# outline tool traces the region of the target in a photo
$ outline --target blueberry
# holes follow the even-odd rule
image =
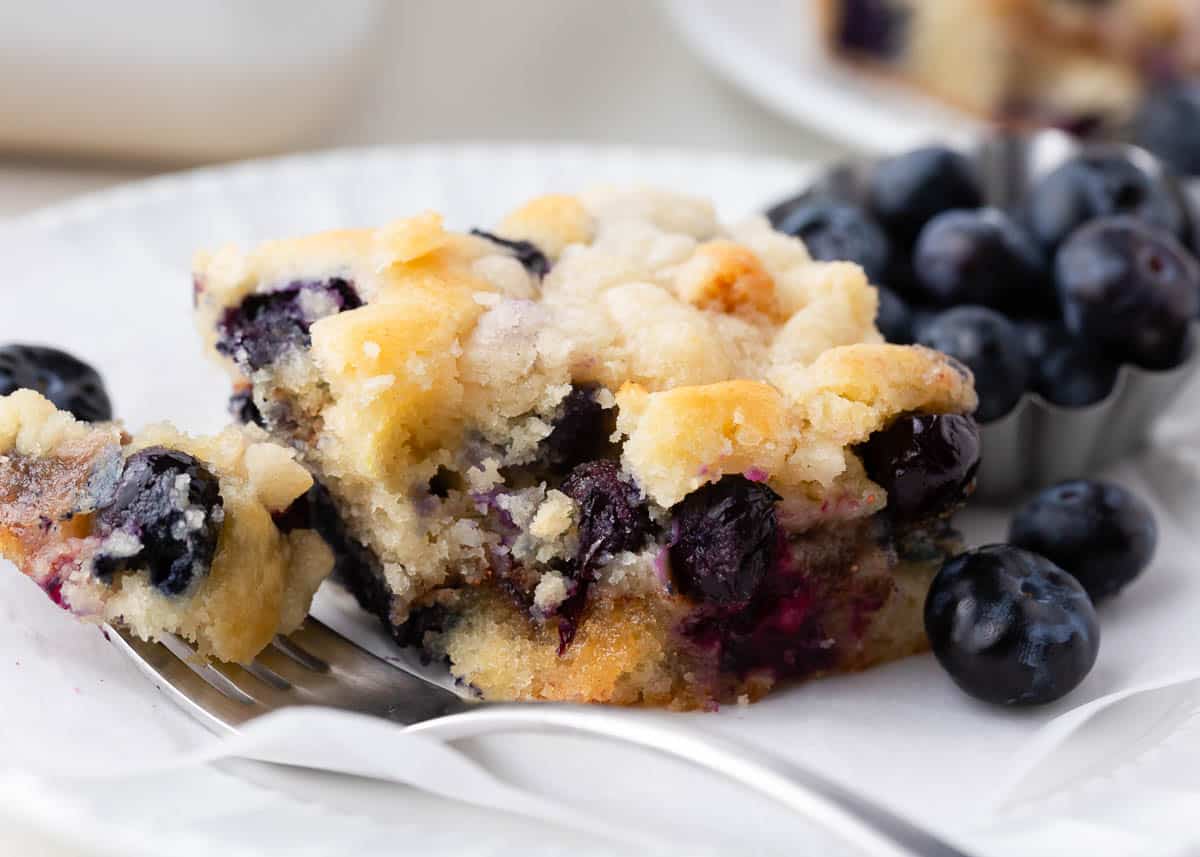
[[[562,483],[561,490],[577,503],[579,541],[575,556],[566,570],[574,589],[558,609],[559,656],[565,652],[574,638],[582,616],[594,568],[606,558],[620,551],[640,548],[651,535],[651,523],[644,499],[636,486],[622,477],[619,464],[615,461],[602,459],[577,465]]]
[[[1018,323],[1029,362],[1031,374],[1030,386],[1047,400],[1060,406],[1077,407],[1093,404],[1107,397],[1115,385],[1119,365],[1085,342],[1071,336],[1061,323],[1037,320],[1029,320]]]
[[[550,264],[547,258],[537,246],[527,241],[505,239],[492,233],[477,229],[472,229],[471,234],[488,240],[511,251],[528,273],[540,280],[549,272]]]
[[[941,311],[925,307],[910,307],[912,323],[912,342],[919,342],[924,330],[932,322],[941,314]]]
[[[39,392],[60,409],[70,411],[77,419],[92,422],[112,420],[112,407],[101,377],[94,368],[63,351],[45,346],[12,344],[0,347],[0,395],[7,395],[18,389],[25,388]]]
[[[394,626],[392,620],[393,595],[383,571],[382,564],[372,550],[352,536],[329,491],[322,483],[315,481],[308,491],[299,497],[284,511],[274,516],[274,523],[281,532],[287,533],[297,529],[312,529],[322,537],[334,555],[332,577],[346,586],[364,609],[382,619],[403,644],[408,644],[406,626]]]
[[[1052,293],[1048,285],[1045,259],[1037,245],[1013,219],[997,208],[984,208],[976,210],[956,210],[937,215],[922,230],[914,248],[913,265],[919,287],[930,300],[941,305],[976,304],[1027,314],[1040,314],[1053,304]]]
[[[889,242],[883,230],[857,206],[841,200],[822,198],[813,198],[793,207],[782,214],[774,224],[777,230],[802,240],[812,258],[823,261],[851,261],[861,265],[872,283],[879,281],[887,273],[891,252]]]
[[[737,608],[749,603],[774,562],[778,547],[778,526],[775,505],[781,498],[765,484],[737,476],[725,476],[718,482],[708,484],[690,494],[671,509],[672,524],[669,554],[672,573],[679,590],[687,597],[725,607]]]
[[[342,583],[355,597],[362,608],[379,617],[403,644],[409,644],[405,637],[405,626],[393,626],[393,595],[383,571],[382,564],[374,552],[352,536],[329,491],[322,483],[315,481],[309,490],[298,498],[284,511],[274,516],[274,523],[280,531],[286,533],[296,529],[308,529],[316,531],[324,540],[334,555],[332,577]]]
[[[609,460],[598,460],[577,465],[562,483],[561,490],[575,501],[579,508],[579,543],[576,559],[576,567],[583,572],[593,568],[601,558],[626,550],[636,549],[646,542],[651,530],[649,515],[644,499],[636,486],[622,477],[619,463]]]
[[[1036,319],[1028,319],[1017,323],[1027,357],[1036,374],[1036,366],[1052,352],[1071,343],[1072,339],[1061,323]]]
[[[1095,602],[1113,595],[1141,574],[1153,557],[1157,542],[1157,526],[1150,508],[1138,497],[1120,485],[1101,481],[1079,480],[1061,483],[1039,493],[1016,512],[1011,523],[1008,540],[1016,546],[1041,554],[1073,575]]]
[[[249,388],[235,391],[231,396],[227,406],[230,414],[239,423],[256,425],[265,428],[265,421],[253,398],[252,392]]]
[[[857,449],[869,477],[888,492],[887,509],[894,519],[900,521],[916,521],[946,513],[963,500],[973,491],[980,458],[980,439],[977,425],[971,417],[953,414],[939,415],[910,414],[899,417],[887,428],[874,434]]]
[[[1056,701],[1078,686],[1094,665],[1101,640],[1095,610],[1083,587],[1069,574],[1041,555],[1006,545],[990,545],[966,552],[946,562],[933,580],[924,607],[925,628],[935,656],[961,690],[983,701],[1005,705],[1038,705]]]
[[[793,211],[804,207],[814,202],[823,201],[828,202],[840,200],[849,204],[856,204],[859,197],[858,182],[854,170],[845,165],[839,165],[819,174],[816,179],[805,184],[801,191],[770,206],[764,213],[773,227],[778,228],[779,223]]]
[[[1178,172],[1189,175],[1200,175],[1200,80],[1184,80],[1159,86],[1151,90],[1142,103],[1133,122],[1132,137],[1135,142],[1151,151]]]
[[[990,309],[965,305],[943,312],[922,326],[917,339],[918,343],[943,352],[955,358],[972,370],[980,403],[974,416],[981,422],[988,422],[1004,416],[1015,406],[1025,390],[1029,379],[1029,366],[1019,329],[1005,317]]]
[[[107,583],[115,572],[131,569],[147,569],[151,584],[166,595],[177,595],[185,591],[195,579],[208,573],[214,556],[224,514],[218,479],[198,460],[185,452],[150,446],[129,456],[110,496],[99,498],[96,515],[96,532],[107,540],[107,551],[96,555],[92,573]],[[124,537],[118,540],[109,538],[119,533]]]
[[[601,388],[597,385],[575,385],[559,405],[550,434],[541,442],[541,458],[554,473],[564,473],[579,464],[603,457],[612,446],[610,438],[615,430],[615,410],[602,407],[597,398]]]
[[[1123,214],[1132,216],[1177,235],[1182,235],[1186,222],[1180,201],[1162,181],[1149,175],[1123,155],[1092,153],[1074,157],[1034,184],[1026,203],[1026,218],[1033,235],[1048,251],[1055,249],[1082,225],[1097,218]]]
[[[841,0],[834,33],[834,37],[838,45],[845,50],[882,58],[892,57],[902,49],[910,13],[902,5],[886,0]]]
[[[236,361],[244,370],[254,371],[272,363],[290,348],[306,348],[311,344],[310,329],[312,323],[323,317],[361,306],[361,300],[352,285],[344,279],[336,278],[325,281],[292,283],[274,291],[249,295],[239,306],[227,309],[218,325],[217,351]]]
[[[1114,387],[1119,366],[1101,353],[1076,342],[1070,342],[1051,349],[1038,363],[1032,364],[1034,378],[1032,387],[1048,401],[1057,405],[1069,407],[1082,407],[1096,403],[1106,398]]]
[[[905,301],[889,288],[878,287],[879,302],[876,319],[876,325],[887,342],[897,344],[907,344],[913,342],[913,320],[911,311]]]
[[[1183,360],[1189,324],[1200,308],[1200,263],[1168,233],[1128,217],[1098,219],[1079,230],[1060,248],[1055,261],[1059,297],[1066,327],[1073,335],[1106,352],[1112,359],[1154,369],[1170,368]]]
[[[962,155],[945,147],[933,146],[919,149],[879,162],[868,177],[866,193],[868,208],[896,241],[903,246],[911,245],[923,227],[938,214],[955,209],[974,209],[984,204],[981,189],[971,163]]]

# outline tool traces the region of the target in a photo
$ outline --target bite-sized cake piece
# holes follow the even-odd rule
[[[487,232],[454,233],[429,213],[376,229],[342,231],[200,256],[194,274],[199,328],[235,380],[235,410],[296,450],[319,482],[291,514],[314,521],[339,555],[339,576],[400,638],[448,660],[455,675],[490,698],[555,699],[695,707],[763,692],[777,680],[855,668],[923,648],[920,607],[929,578],[954,540],[943,518],[971,489],[978,456],[970,372],[933,350],[883,344],[874,324],[878,297],[858,265],[813,261],[800,241],[774,231],[762,217],[722,228],[707,202],[656,191],[603,190],[534,199]]]
[[[990,118],[1077,127],[1128,118],[1145,88],[1165,76],[1185,77],[1200,71],[1200,7],[1191,0],[897,0],[821,0],[820,7],[829,43],[835,52],[912,83],[960,107]]]
[[[170,632],[191,639],[201,652],[228,661],[247,662],[277,634],[295,630],[306,615],[315,590],[332,568],[333,556],[320,536],[308,529],[281,530],[273,520],[311,487],[313,479],[288,450],[269,442],[261,429],[234,427],[205,440],[186,437],[165,424],[151,427],[132,439],[114,422],[92,424],[80,421],[31,390],[20,390],[0,398],[0,554],[11,560],[61,607],[91,621],[119,623],[147,640]]]

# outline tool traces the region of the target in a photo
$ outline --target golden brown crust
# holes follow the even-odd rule
[[[720,312],[778,319],[781,314],[781,309],[775,295],[774,281],[753,251],[726,239],[719,239],[700,244],[675,281],[680,298],[695,306]]]
[[[594,224],[591,216],[577,197],[560,194],[553,194],[534,198],[513,211],[502,220],[497,229],[497,234],[509,239],[533,242],[549,259],[557,259],[566,247],[573,244],[585,244],[591,241],[594,233]]]

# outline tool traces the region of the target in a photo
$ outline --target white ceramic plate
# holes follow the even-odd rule
[[[713,70],[773,111],[861,150],[883,154],[903,151],[935,139],[964,138],[984,129],[983,123],[904,86],[891,83],[832,61],[817,32],[815,0],[764,0],[748,3],[737,0],[665,0],[665,6],[677,29],[694,50]]]
[[[736,218],[791,190],[810,171],[801,164],[630,148],[466,145],[361,150],[285,158],[165,177],[94,195],[1,225],[0,341],[40,341],[64,346],[96,364],[109,380],[117,409],[133,427],[166,417],[195,432],[222,425],[227,387],[221,372],[201,359],[190,319],[189,261],[194,249],[339,226],[374,224],[428,207],[442,210],[454,228],[491,224],[512,205],[537,192],[574,190],[597,182],[649,182],[712,196],[726,219]],[[1187,444],[1159,451],[1118,473],[1150,497],[1161,518],[1161,557],[1144,579],[1104,612],[1105,640],[1098,666],[1080,690],[1056,706],[1032,712],[998,711],[974,704],[957,691],[928,656],[786,690],[757,705],[709,714],[630,713],[669,719],[681,727],[727,731],[802,761],[938,829],[965,836],[987,853],[1057,854],[1064,843],[1097,842],[1093,855],[1136,853],[1104,848],[1135,843],[1175,846],[1161,789],[1200,802],[1194,737],[1175,752],[1200,701],[1193,690],[1123,708],[1062,750],[1031,744],[1039,730],[1079,704],[1200,666],[1194,619],[1200,600],[1197,460],[1200,454]],[[22,577],[2,567],[0,581],[0,774],[164,758],[207,739],[166,701],[93,629],[70,621]],[[114,793],[111,823],[127,834],[161,831],[181,856],[194,853],[188,842],[221,842],[223,853],[258,853],[303,844],[315,854],[332,830],[360,856],[389,853],[398,840],[426,855],[579,853],[579,837],[408,792],[376,793],[362,783],[290,775],[242,798],[238,779],[199,802],[184,784],[147,797],[130,784]],[[519,782],[602,815],[665,831],[683,853],[696,853],[705,844],[730,853],[842,853],[806,825],[675,764],[579,739],[537,735],[474,743],[470,752]],[[975,541],[996,540],[1004,530],[1003,514],[981,510],[966,520]],[[247,806],[212,817],[203,810],[235,796]],[[1033,777],[1011,794],[1003,785],[1037,760]],[[1001,811],[1000,803],[1016,796],[1018,809]]]

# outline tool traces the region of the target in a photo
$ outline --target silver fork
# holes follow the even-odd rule
[[[310,616],[299,630],[286,637],[278,637],[253,663],[242,666],[202,660],[187,642],[173,636],[156,643],[144,641],[121,629],[108,628],[108,637],[177,704],[217,734],[236,734],[240,726],[259,716],[291,705],[325,706],[378,716],[413,730],[446,740],[510,731],[565,731],[617,739],[687,761],[727,777],[805,816],[870,854],[880,857],[967,857],[962,850],[813,772],[739,742],[676,727],[668,728],[606,707],[542,703],[536,704],[486,703],[465,698],[364,649]]]

